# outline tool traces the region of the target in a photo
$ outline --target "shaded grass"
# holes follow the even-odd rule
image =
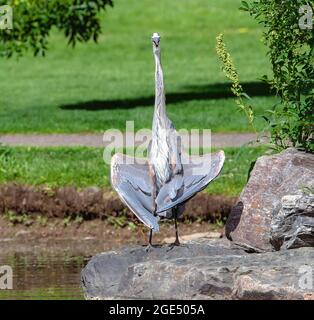
[[[109,166],[104,163],[102,157],[103,149],[99,148],[76,147],[66,148],[50,148],[2,147],[0,150],[0,183],[6,183],[13,182],[22,184],[37,185],[46,185],[50,187],[60,187],[70,185],[80,188],[92,186],[105,187],[110,187],[109,172]],[[248,174],[252,161],[265,152],[265,147],[252,148],[248,147],[240,148],[225,148],[226,158],[225,164],[222,172],[219,178],[210,184],[206,191],[211,194],[226,195],[239,195],[247,180]]]
[[[227,84],[215,52],[215,38],[219,32],[225,32],[225,40],[233,56],[242,81],[248,84],[250,95],[255,96],[254,103],[258,114],[271,107],[276,101],[260,83],[256,83],[256,78],[263,74],[269,74],[270,70],[264,47],[260,41],[261,27],[245,13],[238,10],[241,0],[195,0],[191,1],[173,0],[161,0],[157,2],[152,0],[115,0],[115,7],[103,14],[103,33],[98,43],[78,44],[74,50],[68,47],[62,34],[52,32],[47,58],[33,58],[30,54],[19,60],[0,60],[0,133],[69,132],[100,132],[110,128],[124,129],[126,120],[135,120],[135,129],[151,127],[154,89],[154,64],[151,50],[150,35],[156,31],[161,33],[162,39],[163,61],[165,72],[169,114],[177,128],[207,128],[216,131],[250,131],[244,116],[237,112]],[[258,129],[264,125],[260,117],[257,124]]]

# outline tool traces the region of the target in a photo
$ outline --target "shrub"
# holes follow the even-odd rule
[[[113,6],[112,0],[65,0],[61,1],[57,0],[0,0],[0,5],[9,4],[13,9],[13,30],[0,30],[0,51],[5,57],[10,57],[15,53],[20,55],[30,47],[36,55],[44,55],[47,49],[48,37],[53,27],[55,27],[59,30],[63,31],[68,40],[69,44],[74,46],[77,41],[85,42],[92,39],[96,42],[101,30],[98,13],[106,8],[106,6]]]
[[[314,28],[302,29],[299,24],[300,18],[300,8],[305,5],[313,5],[313,1],[297,0],[258,0],[249,3],[245,1],[242,2],[242,10],[248,11],[255,19],[265,27],[263,35],[264,41],[269,48],[268,53],[272,66],[273,76],[271,80],[264,76],[264,80],[271,84],[281,98],[281,104],[274,109],[271,117],[265,117],[269,124],[270,131],[273,142],[278,146],[285,149],[291,142],[293,146],[309,151],[314,151],[313,139],[314,119],[314,56],[313,52],[314,38]]]
[[[309,152],[314,152],[313,134],[314,128],[314,53],[313,49],[314,41],[314,30],[310,26],[306,29],[299,24],[300,20],[300,8],[306,4],[308,9],[314,1],[296,0],[256,0],[251,2],[243,1],[241,9],[250,13],[258,22],[264,26],[263,38],[264,42],[268,47],[268,53],[272,67],[272,78],[268,79],[266,75],[261,78],[266,82],[269,83],[281,99],[281,103],[275,106],[268,114],[263,116],[268,124],[266,129],[270,132],[272,141],[278,149],[282,149],[292,145],[293,146]],[[221,37],[217,39],[217,51],[223,63],[223,68],[226,73],[232,74],[221,51],[225,50],[225,55],[228,55],[224,46]],[[234,91],[238,101],[239,96]],[[252,113],[253,114],[252,108],[249,106]],[[235,83],[234,79],[230,79]],[[311,15],[308,16],[312,19]]]

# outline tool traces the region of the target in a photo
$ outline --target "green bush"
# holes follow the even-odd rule
[[[48,37],[53,27],[64,32],[70,44],[74,46],[77,41],[85,42],[91,39],[96,41],[101,30],[98,13],[107,6],[113,6],[112,0],[65,0],[61,1],[57,0],[0,0],[0,5],[10,5],[13,9],[13,30],[0,30],[0,51],[3,56],[10,57],[15,53],[20,55],[30,47],[36,55],[44,55],[47,49]]]
[[[278,148],[285,148],[291,144],[301,149],[312,152],[314,151],[313,135],[314,123],[314,54],[313,50],[314,42],[314,31],[311,27],[304,29],[300,27],[299,22],[301,16],[299,12],[301,6],[309,5],[314,8],[314,1],[296,0],[257,0],[249,2],[243,1],[241,9],[248,12],[260,23],[265,27],[263,35],[263,40],[269,49],[268,54],[272,65],[273,75],[270,80],[265,76],[262,78],[269,83],[274,88],[281,99],[281,104],[274,107],[270,115],[263,117],[267,120],[272,140]]]
[[[262,79],[267,82],[281,99],[280,103],[262,117],[267,121],[267,126],[264,131],[270,131],[272,143],[280,150],[291,146],[310,152],[314,152],[313,133],[314,127],[314,29],[310,27],[306,29],[300,27],[299,23],[300,19],[299,11],[302,5],[309,5],[309,2],[302,0],[289,1],[285,0],[260,0],[249,3],[242,1],[242,10],[247,11],[264,26],[263,40],[269,49],[268,53],[272,67],[273,74],[271,80],[263,75]],[[223,35],[218,35],[217,40],[217,53],[222,63],[222,68],[227,77],[232,83],[231,89],[236,97],[237,106],[245,113],[252,128],[256,131],[254,125],[255,116],[250,97],[244,92],[239,80],[237,71],[223,41]]]

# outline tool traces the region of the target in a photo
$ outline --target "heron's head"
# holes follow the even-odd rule
[[[152,36],[153,47],[153,51],[154,53],[158,53],[160,49],[160,35],[158,33],[154,33]]]

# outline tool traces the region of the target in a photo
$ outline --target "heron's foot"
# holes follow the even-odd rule
[[[172,247],[176,246],[180,246],[181,244],[178,238],[177,240],[176,238],[175,243],[174,241],[171,245]]]
[[[146,253],[147,252],[151,251],[154,247],[152,244],[148,244],[145,249]]]

